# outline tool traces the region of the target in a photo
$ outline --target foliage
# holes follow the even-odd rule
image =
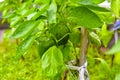
[[[26,80],[39,80],[37,79],[47,80],[43,74],[41,69],[42,65],[41,67],[41,62],[39,57],[39,53],[38,55],[36,48],[37,50],[36,46],[31,46],[33,47],[29,49],[28,53],[23,55],[24,57],[24,59],[21,58],[20,60],[14,60],[14,56],[16,55],[15,53],[15,49],[17,45],[16,41],[8,41],[4,40],[4,42],[0,43],[0,79],[2,80],[7,79],[11,79],[15,80],[19,79]],[[97,49],[93,49],[91,46],[89,49],[89,54],[87,55],[88,65],[89,63],[88,68],[88,69],[91,80],[102,80],[107,79],[110,77],[108,76],[106,77],[107,74],[106,71],[107,70],[109,70],[104,67],[104,63],[98,62],[100,60],[94,59],[94,56],[97,56],[99,54]],[[118,79],[119,80],[119,74],[120,70],[119,68],[120,64],[119,59],[120,61],[119,57],[120,53],[119,55],[117,54],[115,58],[115,63],[113,68],[111,68],[109,67],[111,72],[114,77],[115,75],[115,79]],[[103,58],[104,58],[104,59],[108,66],[111,64],[110,59],[111,56],[104,56],[104,57],[100,55],[98,56]],[[70,80],[74,80],[72,75],[76,75],[74,74],[69,73],[67,76],[68,78],[66,79]],[[71,71],[72,73],[74,72],[72,71]],[[69,47],[68,45],[67,47]],[[105,69],[106,69],[105,71],[104,69]],[[75,79],[77,79],[76,77]],[[68,61],[68,58],[67,59]]]
[[[54,46],[52,47],[51,47],[46,51],[42,57],[41,61],[42,61],[43,75],[47,76],[48,77],[53,77],[50,79],[54,79],[54,75],[55,76],[59,73],[61,72],[63,67],[62,67],[64,63],[63,62],[63,56],[61,51],[55,46]]]
[[[0,43],[0,80],[6,80],[4,79],[9,80],[7,79],[14,80],[20,80],[18,79],[25,80],[33,80],[44,79],[41,72],[41,62],[39,58],[39,55],[37,54],[36,47],[34,46],[31,48],[29,50],[27,55],[24,54],[24,59],[16,60],[14,58],[15,54],[16,56],[15,52],[16,46],[19,46],[16,43],[16,41],[6,41],[6,40],[2,43]]]
[[[107,9],[99,6],[97,5],[105,0],[52,0],[15,0],[17,1],[9,0],[4,0],[6,1],[0,3],[0,11],[2,11],[2,15],[3,21],[2,19],[3,24],[6,20],[10,25],[11,30],[5,33],[9,35],[7,36],[12,39],[16,39],[20,41],[20,43],[17,48],[17,52],[15,58],[15,59],[19,59],[21,57],[29,50],[32,45],[33,44],[37,45],[38,52],[40,56],[42,63],[42,73],[45,74],[44,76],[52,80],[60,79],[61,77],[59,76],[65,76],[61,73],[66,69],[65,63],[66,64],[72,59],[76,60],[79,58],[79,54],[80,48],[77,47],[80,46],[80,37],[82,40],[81,33],[81,28],[83,28],[87,29],[89,36],[89,44],[96,46],[95,48],[97,48],[103,45],[103,46],[107,47],[108,44],[112,36],[112,32],[108,31],[107,28],[106,24],[113,23],[114,25],[114,19],[119,19],[120,14],[120,4],[119,6],[120,1],[118,0],[113,0],[109,3],[111,3],[111,9]],[[100,60],[102,65],[103,65],[107,68],[109,67],[105,64],[107,64],[103,59],[97,58],[97,60]],[[107,79],[111,80],[114,78],[112,77],[108,78],[108,76],[107,75]],[[110,73],[109,69],[105,72]],[[75,76],[77,76],[77,73],[75,73]],[[118,49],[118,45],[116,49]],[[116,79],[119,77],[118,75]],[[94,48],[93,46],[91,47]],[[89,46],[88,49],[90,48]]]

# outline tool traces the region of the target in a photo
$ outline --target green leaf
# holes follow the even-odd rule
[[[73,46],[72,46],[69,44],[65,45],[63,45],[65,46],[61,48],[62,54],[63,52],[64,62],[68,63],[70,60],[75,59],[76,55],[74,54],[73,53],[74,49]]]
[[[11,18],[15,16],[17,16],[13,13],[9,13],[5,16],[2,16],[2,18]]]
[[[52,0],[52,1],[49,7],[48,12],[48,20],[49,24],[56,23],[56,18],[57,6],[55,0]]]
[[[105,75],[108,79],[109,80],[111,80],[113,76],[112,77],[112,73],[111,70],[109,66],[105,60],[101,58],[94,58],[100,61],[101,63],[101,69],[104,71]]]
[[[106,24],[113,24],[114,20],[114,16],[111,16],[114,14],[111,12],[106,12],[108,13],[104,12],[100,12],[96,11],[95,13],[98,15],[103,22],[106,22]]]
[[[71,18],[77,21],[77,23],[81,26],[85,27],[86,28],[91,28],[89,29],[99,27],[102,25],[102,22],[98,16],[93,12],[87,8],[85,7],[77,7],[73,9],[71,13]]]
[[[108,54],[115,54],[119,52],[120,52],[120,40],[107,52],[105,53]]]
[[[8,30],[5,30],[4,34],[3,39],[6,40],[8,39],[9,41],[9,37],[10,37],[12,33],[10,29],[6,29]]]
[[[15,16],[11,18],[10,21],[11,21],[10,25],[14,27],[16,24],[22,20],[21,16]]]
[[[12,35],[11,38],[20,38],[26,35],[31,33],[34,29],[38,23],[38,21],[26,21],[22,23],[16,28],[16,29]]]
[[[41,32],[42,31],[44,30],[44,26],[45,26],[44,22],[41,21],[38,25],[37,29],[38,28]]]
[[[35,0],[35,3],[39,4],[37,3],[49,4],[51,0]]]
[[[2,12],[2,16],[6,16],[8,11],[8,8],[4,9]]]
[[[80,5],[92,10],[94,10],[104,12],[109,12],[111,11],[105,8],[101,7],[100,7],[96,4],[95,4],[90,0],[81,0],[83,1],[79,2]],[[99,0],[97,0],[97,1],[98,1]]]
[[[38,51],[40,58],[41,58],[45,51],[47,51],[51,46],[55,45],[55,41],[51,38],[43,37],[39,37],[39,39],[37,39],[37,45]]]
[[[69,30],[67,29],[69,28],[65,27],[67,26],[61,23],[59,23],[55,25],[51,25],[49,28],[49,32],[53,34],[56,38],[57,39],[59,40],[61,38],[67,33],[68,33]]]
[[[96,44],[97,46],[101,46],[101,42],[99,37],[96,33],[92,32],[89,34],[90,40],[91,42]]]
[[[76,45],[79,45],[80,41],[80,37],[81,37],[80,31],[78,32],[79,31],[74,32],[76,31],[73,32],[69,34],[69,38],[72,43]]]
[[[48,5],[44,4],[46,5],[41,5],[41,7],[40,7],[38,12],[32,17],[32,20],[36,20],[37,19],[43,14],[47,11],[47,9]],[[45,14],[45,16],[46,16],[46,15]]]
[[[18,14],[23,16],[27,13],[28,13],[29,10],[25,9],[20,10],[16,11],[17,13],[18,11]]]
[[[119,17],[120,7],[120,0],[112,0],[111,3],[111,8],[116,17]]]
[[[4,3],[0,3],[0,10],[1,12],[4,8],[5,3],[4,5]]]
[[[90,0],[94,3],[99,4],[105,1],[106,0]]]
[[[61,50],[63,54],[64,60],[64,61],[68,61],[69,57],[68,59],[70,51],[70,46],[68,45],[66,46],[64,46]]]
[[[102,7],[100,7],[96,5],[92,6],[94,5],[86,5],[87,8],[93,10],[103,12],[110,12],[110,10]]]
[[[31,14],[35,12],[35,9],[33,8],[29,9],[23,9],[25,10],[21,9],[17,11],[16,10],[17,15],[21,15],[22,17],[26,17]]]
[[[118,54],[114,54],[114,64],[120,65],[120,61],[119,63],[120,59],[120,52],[116,53]]]
[[[46,51],[42,57],[42,67],[44,75],[48,77],[54,77],[59,73],[60,73],[63,67],[63,56],[61,50],[60,52],[60,48],[59,50],[56,46],[53,46],[51,47]]]
[[[33,36],[29,36],[19,44],[17,48],[17,52],[15,53],[17,53],[15,57],[15,59],[19,59],[27,50],[31,47],[36,37],[34,34]]]
[[[67,44],[68,39],[69,35],[68,37],[69,32],[69,28],[66,26],[67,25],[62,22],[59,22],[61,23],[57,23],[56,25],[51,25],[48,30],[49,30],[50,33],[58,40],[58,44],[61,45],[65,44],[66,42]]]
[[[32,13],[27,16],[27,20],[31,20],[37,13],[38,12],[34,12]]]
[[[113,32],[112,32],[108,30],[107,29],[107,25],[104,23],[102,27],[102,29],[100,33],[100,37],[102,41],[104,46],[107,47],[107,46],[109,42],[112,37]]]
[[[34,2],[31,0],[27,0],[29,1],[24,1],[24,3],[22,3],[19,9],[24,10],[25,9],[29,9],[30,5]],[[16,6],[17,6],[17,5],[16,4]],[[16,8],[16,10],[17,10],[17,9]]]

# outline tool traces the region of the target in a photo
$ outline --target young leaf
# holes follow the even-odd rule
[[[19,25],[11,36],[11,38],[19,38],[31,33],[34,29],[38,23],[36,20],[36,22],[34,21],[26,21],[24,22]]]
[[[17,53],[15,57],[15,59],[19,59],[27,50],[31,47],[36,37],[37,36],[28,36],[28,38],[27,38],[20,43],[17,48],[17,52],[15,53]]]
[[[113,32],[111,32],[108,30],[107,29],[107,25],[104,23],[102,27],[101,34],[100,32],[100,37],[102,41],[104,46],[107,47],[107,46],[109,42],[112,37]]]
[[[111,2],[111,6],[112,10],[116,17],[119,17],[120,7],[120,0],[112,0]]]
[[[50,24],[55,23],[56,23],[56,18],[57,6],[55,0],[52,0],[52,1],[49,7],[48,12],[48,21]]]
[[[49,31],[58,41],[58,45],[62,45],[67,43],[69,35],[68,36],[69,32],[69,28],[64,24],[62,23],[64,22],[59,22],[61,23],[58,23],[55,25],[50,26],[48,30],[49,30]]]
[[[98,16],[93,12],[87,8],[85,7],[77,7],[73,9],[71,13],[71,18],[72,18],[77,21],[77,23],[81,26],[88,28],[91,28],[89,29],[99,27],[102,25],[102,22]]]
[[[57,46],[53,46],[51,47],[46,51],[42,57],[42,65],[43,73],[48,77],[54,77],[62,70],[63,64],[63,56],[61,51],[59,51],[61,50],[56,47]]]
[[[96,33],[92,32],[89,34],[90,40],[91,42],[97,44],[95,45],[101,46],[101,42],[99,37]]]
[[[105,53],[107,54],[114,54],[120,52],[120,40],[107,52]]]

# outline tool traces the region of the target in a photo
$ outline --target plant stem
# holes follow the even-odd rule
[[[80,54],[80,59],[79,63],[80,61],[80,66],[82,66],[86,61],[86,56],[88,43],[88,39],[87,30],[85,28],[81,28],[81,41]]]
[[[86,56],[88,44],[88,38],[87,29],[86,29],[82,27],[81,30],[81,41],[80,54],[80,60],[79,58],[80,62],[79,60],[80,64],[79,62],[80,67],[84,65],[86,61]],[[85,75],[85,71],[83,71],[85,69],[81,69],[83,70],[81,71],[79,71],[79,76],[78,80],[85,80],[87,79],[83,79],[86,78]],[[88,75],[88,74],[87,73],[87,75]]]

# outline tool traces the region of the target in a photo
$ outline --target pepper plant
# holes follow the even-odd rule
[[[107,8],[101,7],[98,5],[106,0],[4,0],[4,1],[0,3],[0,10],[2,13],[2,22],[8,22],[10,25],[10,30],[5,33],[6,37],[19,40],[20,42],[16,50],[16,55],[14,60],[19,59],[25,54],[26,54],[30,47],[36,45],[38,50],[39,55],[42,63],[42,68],[43,76],[47,79],[54,80],[58,80],[62,79],[65,80],[65,71],[67,71],[69,67],[65,66],[74,59],[74,63],[71,65],[78,66],[83,66],[86,61],[87,49],[88,49],[90,44],[94,45],[98,48],[102,46],[107,47],[108,44],[114,33],[107,30],[107,24],[114,24],[115,20],[120,18],[120,0],[110,0],[109,3],[111,3],[111,8]],[[78,76],[78,73],[75,73],[76,76]],[[79,79],[83,80],[81,79],[79,75]],[[101,59],[97,59],[100,60],[101,62]]]

